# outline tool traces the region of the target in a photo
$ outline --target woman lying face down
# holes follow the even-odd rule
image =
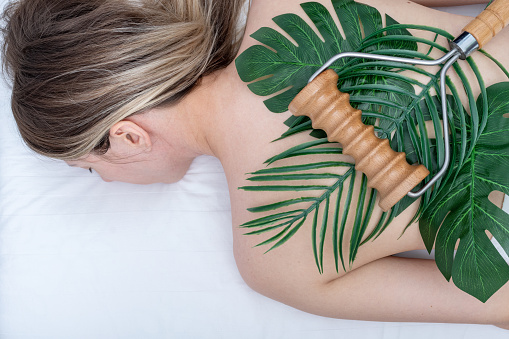
[[[238,226],[252,218],[247,208],[271,202],[275,195],[282,199],[296,198],[288,193],[257,194],[236,189],[246,185],[246,174],[262,168],[265,160],[298,143],[313,139],[308,135],[301,134],[273,143],[285,130],[290,113],[272,114],[263,104],[264,99],[251,93],[240,79],[232,62],[236,55],[256,42],[248,37],[261,26],[276,27],[271,18],[284,13],[303,14],[298,1],[253,1],[243,39],[236,28],[242,1],[77,1],[30,0],[15,2],[6,9],[4,62],[13,82],[12,109],[21,134],[27,145],[37,153],[66,161],[69,165],[95,171],[106,181],[121,181],[139,184],[176,182],[183,177],[195,157],[206,154],[218,157],[225,169],[231,196],[234,233],[234,251],[239,271],[250,286],[264,295],[305,311],[330,317],[386,321],[404,321],[482,323],[506,326],[509,321],[509,287],[505,286],[484,304],[461,291],[444,279],[432,261],[391,257],[394,253],[425,248],[416,223],[412,218],[418,208],[417,201],[396,218],[379,238],[360,247],[355,263],[344,271],[336,272],[331,248],[325,248],[324,274],[317,273],[308,233],[311,224],[307,221],[287,244],[264,255],[266,249],[255,247],[261,238],[244,236]],[[434,11],[407,1],[361,0],[401,22],[438,26],[456,35],[470,19]],[[509,67],[509,57],[503,53],[508,48],[509,34],[503,31],[487,50],[505,65]],[[505,76],[480,59],[483,76],[489,84],[503,81]],[[323,154],[320,161],[351,160],[348,156]],[[302,159],[285,159],[285,165],[292,166]],[[377,226],[369,223],[366,235]],[[322,4],[332,11],[329,0]],[[383,213],[376,208],[375,215]]]

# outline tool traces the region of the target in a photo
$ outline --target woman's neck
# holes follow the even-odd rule
[[[217,141],[220,137],[218,130],[221,119],[229,108],[228,104],[233,94],[231,89],[230,76],[231,71],[228,68],[215,72],[202,78],[192,91],[181,100],[178,104],[168,107],[164,107],[160,109],[161,117],[164,121],[159,125],[160,131],[159,136],[165,139],[168,143],[177,147],[185,149],[187,153],[195,157],[199,155],[206,155],[217,156]]]

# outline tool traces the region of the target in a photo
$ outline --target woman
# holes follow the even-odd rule
[[[231,195],[234,232],[234,251],[239,270],[248,284],[262,294],[308,312],[331,317],[387,321],[460,322],[493,324],[503,327],[509,326],[509,312],[505,306],[509,298],[509,286],[505,286],[484,305],[444,280],[434,263],[426,260],[395,258],[392,254],[424,247],[415,223],[400,237],[418,207],[414,204],[401,214],[377,240],[363,245],[348,273],[335,273],[330,247],[326,249],[324,275],[317,274],[306,224],[287,244],[264,255],[265,248],[253,248],[261,239],[245,236],[237,226],[253,218],[246,208],[268,203],[277,197],[240,191],[236,188],[246,185],[246,174],[260,168],[266,159],[311,137],[302,134],[274,143],[270,142],[286,131],[284,123],[290,113],[276,115],[268,112],[261,98],[251,93],[239,78],[232,61],[236,52],[234,28],[240,4],[221,2],[209,7],[186,1],[133,3],[129,5],[121,1],[32,1],[9,8],[5,55],[8,69],[14,77],[13,110],[25,142],[38,153],[64,160],[70,165],[96,171],[106,181],[123,181],[140,184],[178,181],[186,172],[193,158],[203,153],[220,158],[226,173]],[[457,35],[469,19],[429,10],[409,1],[363,1],[399,21],[437,26]],[[279,2],[257,1],[252,4],[239,53],[256,42],[248,36],[262,26],[276,28],[271,18],[287,12],[303,14],[298,1]],[[509,57],[504,54],[509,34],[504,30],[486,49],[504,65],[509,65]],[[503,75],[485,61],[478,60],[487,85],[505,80]],[[330,3],[324,0],[325,7],[332,11]],[[286,160],[290,165],[298,160]]]

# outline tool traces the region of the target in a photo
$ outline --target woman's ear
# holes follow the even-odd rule
[[[152,144],[151,139],[146,130],[139,125],[131,121],[123,120],[113,125],[110,129],[109,138],[111,151],[120,156],[126,156],[138,154],[144,152],[150,151]]]

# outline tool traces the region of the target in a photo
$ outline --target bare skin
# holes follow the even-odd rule
[[[325,251],[324,275],[317,272],[311,248],[309,223],[305,224],[289,242],[276,250],[264,254],[267,248],[253,247],[268,236],[245,236],[239,225],[254,218],[247,208],[280,200],[284,195],[249,193],[236,188],[247,185],[246,174],[262,168],[265,160],[291,146],[312,138],[305,134],[273,143],[286,129],[283,123],[290,113],[275,114],[268,112],[263,103],[264,98],[254,95],[239,78],[233,64],[226,69],[203,79],[202,83],[177,106],[156,108],[144,114],[134,116],[114,126],[110,134],[112,145],[105,158],[91,156],[69,164],[86,168],[91,167],[107,180],[119,180],[140,183],[141,178],[150,173],[152,181],[177,182],[187,169],[191,159],[199,154],[214,155],[220,159],[227,176],[231,198],[233,220],[234,252],[239,270],[246,282],[255,290],[269,297],[305,311],[329,317],[383,321],[443,322],[493,324],[503,327],[509,326],[509,285],[506,285],[484,304],[466,294],[444,279],[433,261],[392,257],[395,253],[424,248],[417,225],[413,224],[402,236],[403,230],[415,212],[418,204],[413,205],[400,215],[378,239],[361,247],[355,262],[346,272],[336,273],[331,246],[327,243]],[[365,3],[377,8],[382,14],[386,12],[399,22],[428,25],[442,28],[457,36],[470,18],[435,11],[407,1],[360,0]],[[242,46],[241,52],[256,42],[248,36],[262,26],[277,28],[271,19],[277,15],[291,12],[306,17],[299,5],[300,0],[286,1],[260,1],[253,1]],[[485,48],[507,67],[509,63],[509,30],[506,29]],[[479,57],[477,61],[487,84],[508,80],[491,63]],[[115,159],[130,156],[145,166],[129,168]],[[172,167],[166,167],[161,159],[173,159]],[[324,5],[333,12],[329,1],[322,1]],[[295,159],[284,162],[288,164],[303,161]],[[331,160],[329,156],[323,156],[323,160]]]

